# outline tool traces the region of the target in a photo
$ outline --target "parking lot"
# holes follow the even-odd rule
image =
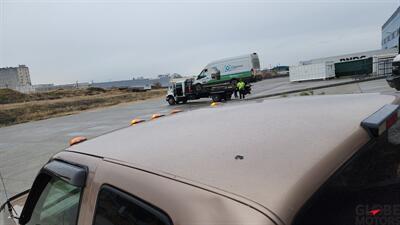
[[[0,128],[0,170],[4,178],[8,195],[11,196],[29,188],[38,171],[43,164],[48,160],[50,156],[67,147],[69,139],[75,136],[84,136],[91,138],[118,129],[129,126],[130,120],[139,117],[145,119],[149,119],[153,113],[168,113],[173,109],[178,108],[185,111],[194,110],[203,107],[209,107],[210,100],[206,99],[190,102],[184,105],[179,105],[172,107],[167,104],[163,98],[159,98],[136,103],[123,104],[112,107],[95,110],[86,111],[78,114]],[[253,84],[253,92],[249,97],[259,97],[264,95],[275,94],[277,98],[281,92],[297,90],[308,88],[314,88],[322,85],[333,84],[350,81],[352,79],[337,79],[326,81],[319,81],[296,83],[290,83],[287,77],[282,78],[270,79]],[[389,87],[384,79],[350,84],[314,90],[312,94],[343,94],[358,93],[381,92],[393,92],[394,90]],[[3,188],[0,185],[0,203],[4,202],[5,197]],[[226,104],[240,104],[241,100],[234,100]],[[301,93],[295,93],[284,97],[295,96]]]

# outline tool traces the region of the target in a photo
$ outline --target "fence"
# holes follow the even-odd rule
[[[376,75],[379,76],[387,76],[392,74],[392,62],[395,56],[386,56],[388,57],[383,57],[377,58],[376,63],[375,61],[376,71]]]

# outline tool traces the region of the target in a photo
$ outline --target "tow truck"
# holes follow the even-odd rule
[[[196,89],[193,83],[195,78],[181,78],[179,79],[175,79],[171,81],[171,85],[169,86],[167,95],[166,96],[166,101],[171,105],[173,105],[181,103],[185,104],[189,100],[196,100],[202,98],[211,98],[213,102],[227,101],[231,100],[231,97],[236,88],[230,83],[225,83],[209,85],[204,85],[201,90]]]
[[[213,102],[229,101],[236,88],[235,83],[229,82],[229,81],[221,83],[215,83],[202,85],[200,89],[195,85],[195,77],[190,77],[188,78],[179,78],[171,80],[171,83],[168,89],[168,92],[166,96],[166,101],[171,105],[173,105],[181,103],[185,104],[189,100],[196,100],[202,98],[211,98]],[[215,69],[212,73],[212,79],[219,80],[220,78],[220,74],[219,70]],[[246,94],[249,94],[251,90],[250,84],[246,84],[245,91],[246,89]]]

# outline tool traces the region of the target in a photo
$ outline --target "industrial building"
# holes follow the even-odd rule
[[[393,14],[384,24],[382,27],[382,49],[388,49],[397,47],[399,42],[399,35],[400,29],[399,31],[400,25],[400,6]]]
[[[400,18],[400,6],[384,24],[382,27],[382,41],[381,49],[340,55],[308,60],[299,62],[299,65],[289,67],[290,81],[298,81],[318,79],[327,79],[332,77],[332,71],[335,77],[346,76],[356,76],[363,75],[382,76],[390,74],[392,69],[392,62],[394,58],[398,53]]]
[[[146,90],[147,89],[151,89],[150,80],[148,79],[143,79],[139,80],[127,80],[113,81],[107,82],[93,83],[89,85],[92,87],[96,87],[105,89],[118,88],[125,88],[138,89],[142,89]]]
[[[97,87],[106,89],[115,88],[122,88],[143,89],[151,89],[152,86],[167,87],[169,86],[171,76],[168,74],[164,75],[159,75],[158,78],[154,79],[136,79],[128,80],[112,81],[108,82],[94,83],[90,84],[91,87]]]
[[[169,86],[170,79],[181,75],[175,74],[167,74],[163,75],[159,75],[158,78],[152,79],[147,79],[142,77],[136,78],[138,79],[126,80],[112,81],[106,82],[76,83],[59,85],[49,84],[37,84],[32,86],[36,92],[42,92],[51,91],[59,89],[84,89],[90,87],[96,87],[105,89],[120,88],[125,88],[141,90],[148,90],[154,87],[162,87],[164,88]]]
[[[0,68],[0,88],[8,88],[16,90],[23,92],[28,92],[32,91],[31,81],[28,67],[24,65],[20,65],[17,67],[10,67]]]
[[[381,49],[368,51],[353,53],[334,56],[327,57],[308,60],[304,61],[300,61],[300,65],[305,65],[323,63],[327,62],[330,63],[335,63],[346,62],[363,59],[372,58],[379,55],[397,54],[397,49],[392,48],[390,49]]]
[[[393,59],[398,53],[397,48],[392,48],[388,49],[381,49],[369,51],[347,54],[335,56],[321,58],[304,61],[300,61],[299,66],[307,65],[322,64],[326,64],[327,66],[334,65],[334,69],[336,76],[363,75],[379,75],[377,76],[385,75],[391,71],[391,63]],[[325,75],[321,75],[321,79],[326,77]]]
[[[324,71],[331,71],[331,68],[321,69],[320,66],[332,67],[336,77],[347,76],[367,75],[378,76],[382,76],[390,74],[392,69],[392,62],[398,51],[396,47],[389,49],[383,49],[349,54],[302,61],[298,65],[289,67],[290,81],[296,81],[318,79],[326,79],[332,76],[328,74]],[[320,69],[312,70],[313,76],[309,76],[310,69],[315,67]]]

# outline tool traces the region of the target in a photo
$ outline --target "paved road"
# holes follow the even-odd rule
[[[177,107],[171,107],[167,105],[164,99],[160,98],[137,103],[125,104],[103,109],[88,111],[73,115],[26,123],[3,128],[0,128],[0,170],[5,180],[7,192],[11,195],[21,192],[25,189],[29,188],[40,167],[48,160],[50,156],[67,147],[69,139],[75,136],[84,136],[91,138],[122,127],[128,126],[131,119],[138,117],[144,118],[148,118],[154,113],[165,113]],[[206,101],[198,101],[192,104],[182,105],[178,107],[186,110],[190,110],[210,104]],[[0,190],[2,193],[0,197],[0,202],[4,202],[4,193],[0,184]]]
[[[65,148],[70,138],[80,135],[90,138],[129,125],[129,121],[136,117],[146,118],[151,116],[151,114],[161,112],[167,112],[178,107],[185,110],[191,110],[210,105],[208,100],[198,100],[189,104],[172,107],[168,106],[163,98],[160,98],[147,101],[120,105],[108,108],[83,112],[79,114],[33,122],[2,128],[0,128],[0,171],[5,178],[6,188],[10,196],[29,188],[40,167],[48,160],[50,156]],[[317,86],[323,84],[339,82],[343,82],[343,80],[320,81],[296,83],[293,84],[289,83],[288,78],[277,78],[259,82],[253,85],[253,96],[255,96],[283,91]],[[389,88],[384,80],[377,80],[368,82],[323,90],[326,94],[371,92],[394,91]],[[0,184],[0,203],[4,202],[4,191]],[[235,100],[228,104],[238,103],[241,101]]]

